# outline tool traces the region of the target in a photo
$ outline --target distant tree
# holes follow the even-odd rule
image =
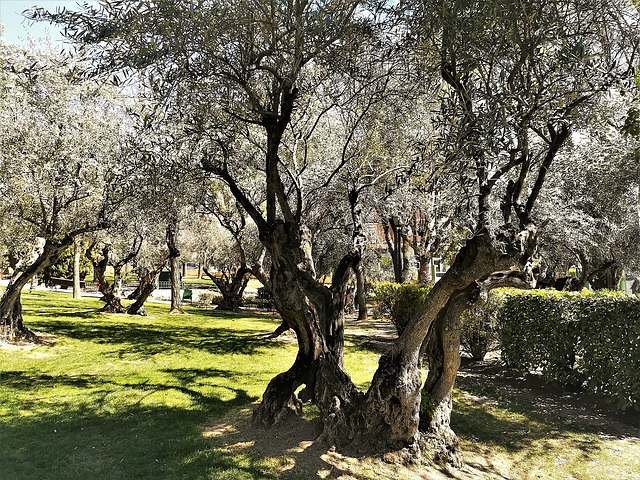
[[[73,65],[68,65],[61,56],[42,52],[27,52],[10,44],[0,43],[0,155],[0,215],[3,225],[4,244],[9,246],[15,259],[21,257],[10,283],[0,301],[0,336],[11,339],[33,336],[22,320],[20,292],[31,278],[56,262],[78,235],[104,228],[119,203],[124,182],[121,178],[118,163],[124,158],[119,140],[127,135],[122,113],[123,102],[115,90],[98,85],[91,81],[80,81],[73,76]]]
[[[221,310],[238,311],[243,301],[243,294],[252,273],[265,280],[264,276],[261,272],[262,265],[261,261],[262,253],[256,246],[258,242],[255,227],[242,208],[222,185],[206,193],[201,204],[201,209],[208,215],[200,220],[205,221],[207,235],[203,240],[207,241],[206,250],[204,272],[217,287],[222,295],[222,300],[217,308]]]
[[[145,303],[159,285],[159,277],[169,259],[169,252],[166,246],[163,228],[154,222],[154,217],[150,215],[145,223],[145,226],[138,225],[138,230],[141,234],[142,238],[142,243],[140,251],[134,260],[135,270],[137,274],[138,284],[135,290],[130,294],[128,298],[135,301],[127,307],[126,313],[133,315],[146,315]]]
[[[126,313],[127,310],[122,303],[122,291],[123,283],[131,271],[127,268],[133,261],[140,251],[143,241],[143,237],[137,229],[126,230],[120,228],[98,235],[89,248],[87,254],[93,264],[94,278],[98,284],[98,288],[106,304],[100,311],[107,313]],[[113,269],[113,280],[109,281],[106,276],[106,271],[109,266]]]
[[[624,270],[632,278],[639,269],[640,250],[636,240],[640,234],[639,214],[640,210],[638,140],[629,130],[633,125],[638,100],[636,95],[628,94],[623,97],[613,96],[601,104],[599,116],[587,115],[583,125],[578,127],[570,148],[558,158],[558,168],[551,173],[535,214],[540,225],[539,285],[566,290],[581,290],[587,283],[594,288],[616,288]],[[572,267],[577,270],[572,276],[568,273]]]
[[[42,275],[46,284],[48,279],[48,278],[55,277],[59,278],[72,279],[74,271],[74,253],[75,247],[72,245],[62,252],[56,263],[44,269]],[[91,263],[85,254],[90,245],[86,242],[82,242],[80,245],[80,256],[79,275],[82,280],[91,273],[92,269]]]

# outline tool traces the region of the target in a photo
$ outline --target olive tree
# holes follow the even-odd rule
[[[540,224],[540,245],[537,286],[568,290],[581,290],[588,282],[592,288],[617,288],[623,270],[632,279],[638,272],[638,248],[636,240],[639,232],[638,142],[635,133],[638,96],[629,93],[624,96],[612,95],[602,103],[596,117],[590,112],[585,116],[584,123],[577,128],[570,146],[558,160],[558,168],[550,174],[547,188],[542,194],[536,214]],[[575,276],[568,274],[571,267],[576,269]]]
[[[486,297],[487,290],[502,285],[521,282],[524,277],[511,273],[513,267],[527,268],[535,251],[537,227],[534,210],[558,154],[567,145],[573,128],[580,125],[584,111],[593,110],[611,88],[629,88],[637,44],[633,30],[638,18],[636,8],[626,2],[606,1],[549,1],[538,2],[467,2],[408,4],[416,48],[423,53],[427,65],[434,65],[442,80],[442,107],[438,125],[442,134],[443,168],[459,178],[462,187],[472,193],[473,231],[457,254],[450,268],[429,294],[421,315],[411,322],[390,353],[380,361],[394,365],[386,375],[374,380],[371,388],[393,381],[404,406],[415,413],[419,428],[441,439],[446,452],[455,454],[456,440],[449,427],[452,388],[459,363],[459,312]],[[422,350],[426,355],[430,370],[422,392],[421,410],[418,416],[419,377],[417,368]],[[406,433],[415,431],[408,422],[400,425]]]
[[[0,44],[0,93],[2,100],[0,112],[0,210],[7,244],[30,246],[30,252],[16,268],[10,283],[0,301],[0,335],[10,339],[33,336],[22,320],[20,296],[22,289],[32,277],[54,263],[78,235],[104,228],[118,204],[123,186],[121,179],[123,173],[119,164],[123,154],[119,140],[126,135],[121,107],[123,103],[116,91],[98,85],[92,81],[81,81],[73,76],[73,67],[58,55],[41,52],[30,52],[5,44]]]
[[[310,400],[319,406],[325,442],[387,450],[409,448],[408,452],[419,455],[426,440],[441,446],[445,455],[457,458],[456,438],[449,426],[451,392],[459,364],[459,314],[486,295],[487,289],[524,281],[521,274],[497,273],[528,262],[535,249],[536,228],[533,211],[556,156],[568,140],[577,112],[598,102],[601,94],[631,73],[636,43],[627,30],[628,22],[635,21],[635,8],[618,0],[592,0],[408,2],[370,5],[349,0],[272,2],[234,0],[222,3],[150,1],[126,3],[106,0],[81,12],[37,13],[39,17],[65,23],[70,37],[91,47],[96,72],[138,72],[156,89],[159,105],[168,105],[175,117],[184,119],[189,149],[205,170],[222,179],[254,223],[271,260],[270,285],[276,307],[297,336],[299,352],[292,368],[271,380],[253,417],[260,424],[273,424],[300,410],[300,401]],[[303,216],[308,195],[335,183],[354,157],[350,153],[366,140],[358,115],[337,155],[329,151],[324,164],[307,162],[306,149],[286,148],[296,119],[303,118],[312,95],[342,88],[356,111],[365,112],[381,99],[394,58],[402,51],[409,53],[425,78],[437,79],[438,116],[426,119],[437,133],[439,172],[457,177],[472,209],[473,227],[444,277],[431,290],[419,312],[381,359],[367,393],[359,392],[344,370],[343,312],[348,274],[359,258],[358,241],[336,266],[330,288],[317,281],[311,255],[311,235]],[[258,178],[265,202],[256,205],[244,187]],[[420,378],[423,353],[429,361],[429,374],[424,389]],[[315,117],[321,119],[341,107],[332,102]],[[352,205],[357,205],[358,189],[346,192]],[[402,13],[405,26],[387,24]],[[404,51],[397,43],[407,39]]]

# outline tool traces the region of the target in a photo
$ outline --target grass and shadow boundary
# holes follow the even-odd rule
[[[190,316],[169,316],[154,308],[150,318],[97,314],[91,300],[75,304],[60,297],[25,299],[25,311],[38,311],[27,318],[27,324],[55,336],[56,342],[31,349],[0,350],[0,476],[3,480],[42,479],[232,479],[393,478],[508,478],[502,466],[492,464],[497,453],[533,462],[536,455],[552,455],[556,444],[563,443],[573,456],[588,461],[601,458],[606,450],[599,435],[615,440],[626,438],[623,430],[606,430],[607,421],[595,426],[587,418],[592,412],[585,408],[585,421],[576,421],[548,405],[563,406],[563,399],[554,392],[520,388],[499,367],[482,365],[462,369],[457,385],[452,422],[469,456],[486,458],[484,463],[473,461],[473,469],[453,472],[443,467],[433,468],[387,464],[382,459],[347,457],[315,443],[319,430],[315,421],[301,420],[265,431],[251,426],[251,410],[271,377],[287,368],[295,354],[295,346],[271,340],[260,334],[272,331],[281,321],[275,317],[228,314],[190,308]],[[395,333],[381,325],[352,324],[347,353],[375,368],[374,353],[381,353]]]

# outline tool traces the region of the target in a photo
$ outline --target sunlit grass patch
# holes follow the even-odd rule
[[[281,320],[267,315],[222,314],[187,306],[188,315],[167,315],[168,305],[149,304],[149,318],[96,313],[102,304],[92,297],[74,301],[67,294],[35,292],[24,296],[25,322],[30,328],[48,334],[49,344],[34,348],[18,347],[0,349],[0,476],[1,480],[46,479],[228,479],[389,478],[412,479],[423,472],[418,466],[402,468],[372,458],[353,458],[313,447],[320,415],[316,406],[304,405],[304,414],[312,421],[288,426],[288,430],[262,431],[251,427],[252,404],[258,401],[271,378],[291,367],[297,351],[295,342],[290,339],[266,340],[262,334],[273,331]],[[492,478],[523,478],[640,479],[640,448],[637,440],[604,436],[587,425],[573,424],[499,388],[496,381],[459,378],[452,419],[454,429],[459,435],[467,461]],[[382,323],[376,321],[346,325],[345,368],[362,391],[369,387],[380,354],[394,335]]]
[[[2,479],[50,478],[192,478],[206,470],[200,464],[194,472],[183,459],[194,453],[213,449],[201,435],[206,421],[229,410],[258,400],[270,378],[292,365],[296,347],[257,339],[256,335],[271,331],[278,325],[278,320],[263,316],[218,315],[193,309],[190,315],[168,316],[166,305],[149,305],[150,317],[135,317],[95,313],[102,304],[92,297],[74,301],[66,294],[35,292],[23,297],[25,322],[29,328],[52,335],[53,344],[30,348],[0,349],[0,470]]]

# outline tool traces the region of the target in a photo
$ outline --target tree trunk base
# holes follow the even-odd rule
[[[262,401],[256,408],[253,413],[252,421],[254,426],[265,428],[269,428],[284,423],[293,419],[302,417],[302,402],[298,399],[296,395],[291,395],[287,401],[282,402],[274,401]]]
[[[431,433],[421,434],[420,442],[422,451],[427,454],[428,458],[431,462],[443,465],[447,464],[459,469],[464,466],[464,462],[457,435],[449,427],[447,430],[438,434]]]
[[[218,305],[215,309],[220,311],[227,312],[231,312],[236,313],[240,312],[240,305],[234,304],[226,304],[223,302]]]
[[[115,314],[122,314],[127,313],[127,309],[121,304],[117,303],[115,304],[107,304],[99,310],[100,313]]]
[[[428,449],[433,462],[441,464],[448,464],[460,469],[464,464],[459,441],[457,436],[450,426],[451,413],[453,406],[451,392],[438,406],[433,412],[422,412],[420,425],[421,431],[421,439],[424,447]],[[423,408],[425,400],[423,397]]]
[[[38,335],[31,330],[25,327],[18,329],[12,328],[8,325],[0,325],[0,340],[10,343],[14,344],[25,343],[40,343]]]
[[[181,315],[186,314],[186,313],[182,307],[173,307],[168,313],[171,315]]]
[[[264,393],[261,403],[254,409],[252,422],[256,426],[266,428],[274,426],[287,421],[293,417],[302,417],[302,402],[295,393],[297,386],[301,384],[295,373],[297,371],[295,363],[291,369],[278,375],[271,380]]]
[[[131,315],[144,316],[148,316],[148,312],[146,310],[144,306],[141,306],[134,311],[134,310],[127,309],[127,314]]]
[[[407,466],[418,463],[424,465],[449,465],[455,468],[462,468],[464,464],[461,453],[458,439],[454,432],[449,430],[451,436],[446,436],[446,438],[433,434],[420,433],[416,441],[412,444],[400,450],[384,453],[381,458],[387,463]]]
[[[20,300],[19,293],[15,297],[12,305],[7,299],[12,300],[7,290],[4,295],[1,299],[0,305],[4,308],[0,316],[0,339],[12,343],[37,343],[38,337],[36,334],[25,326],[22,315],[22,306]]]

